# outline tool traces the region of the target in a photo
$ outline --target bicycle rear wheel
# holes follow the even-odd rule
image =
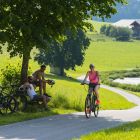
[[[85,102],[85,112],[86,118],[89,118],[91,115],[91,100],[89,96],[87,96]]]
[[[92,106],[93,104],[92,111],[94,112],[94,116],[97,117],[98,117],[99,111],[99,105],[96,104],[97,97],[95,96],[97,95],[93,95],[92,100]]]

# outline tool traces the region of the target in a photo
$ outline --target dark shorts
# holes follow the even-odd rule
[[[100,84],[97,84],[89,83],[89,89],[93,88],[91,89],[94,91],[96,86]]]
[[[47,98],[45,99],[50,99],[52,97],[47,95],[48,94],[43,94],[43,95],[44,96],[39,95],[34,95],[33,99],[31,100],[38,101],[42,101],[44,97],[42,97],[45,96]]]
[[[43,99],[42,96],[38,95],[34,95],[33,99],[31,100],[38,101],[39,101]]]

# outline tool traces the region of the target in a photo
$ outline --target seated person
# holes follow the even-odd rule
[[[47,104],[50,100],[50,97],[49,97],[45,95],[37,95],[37,94],[34,89],[34,87],[32,83],[33,79],[32,76],[28,76],[27,81],[19,88],[21,89],[22,88],[27,90],[27,93],[31,100],[42,100],[46,109],[48,108]]]
[[[37,70],[32,74],[33,78],[33,83],[35,87],[39,87],[40,96],[41,95],[45,94],[49,97],[52,97],[50,96],[46,93],[46,83],[49,81],[45,80],[45,73],[44,73],[46,69],[46,66],[44,65],[42,65],[39,70]]]

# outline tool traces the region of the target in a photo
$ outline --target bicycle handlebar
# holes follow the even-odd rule
[[[89,83],[81,83],[81,85],[89,85]]]

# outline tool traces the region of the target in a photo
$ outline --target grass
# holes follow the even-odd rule
[[[133,94],[139,97],[140,97],[140,92],[135,92],[126,90],[128,93]]]
[[[71,76],[75,77],[85,74],[88,69],[90,63],[94,63],[96,67],[97,70],[102,71],[123,70],[130,69],[132,69],[138,67],[140,67],[140,54],[139,56],[140,48],[140,41],[128,42],[124,42],[108,41],[102,42],[104,41],[101,41],[97,42],[91,42],[91,44],[89,48],[86,52],[85,61],[82,67],[76,67],[76,71],[75,72],[71,71],[66,72]]]
[[[136,122],[125,124],[118,127],[104,130],[94,133],[91,133],[87,135],[83,136],[82,135],[80,139],[77,140],[114,140],[112,139],[117,140],[132,140],[132,139],[136,140],[140,140],[140,134],[139,136],[140,128],[140,121],[136,121]]]
[[[140,66],[139,61],[140,63],[140,58],[139,54],[140,50],[140,41],[126,42],[117,42],[112,40],[112,39],[102,35],[96,34],[92,32],[90,33],[87,34],[89,35],[92,40],[88,50],[86,51],[85,60],[82,66],[78,67],[76,67],[76,71],[71,71],[73,70],[66,71],[69,76],[76,77],[86,73],[87,70],[90,63],[94,63],[96,67],[97,70],[102,71],[121,70],[128,69],[132,69]],[[16,57],[12,59],[9,58],[8,53],[5,52],[5,46],[4,48],[4,54],[0,55],[0,59],[3,60],[3,63],[0,63],[0,68],[2,68],[8,63],[17,63],[22,61],[17,57]],[[101,26],[102,25],[106,23],[93,22],[92,23],[99,34],[99,30]],[[32,60],[30,60],[30,67],[31,67],[33,71],[38,68],[38,64]],[[33,55],[35,51],[36,52],[35,48],[32,52]],[[49,72],[49,68],[48,67],[47,72]]]
[[[99,71],[106,71],[113,70],[128,69],[133,68],[137,66],[140,66],[139,64],[140,60],[139,54],[140,50],[140,41],[128,42],[116,42],[111,39],[101,35],[87,32],[92,40],[91,44],[89,48],[86,52],[85,61],[82,67],[78,67],[77,66],[76,71],[70,71],[72,70],[67,71],[67,74],[72,77],[76,77],[86,73],[87,70],[90,63],[94,63]],[[61,110],[65,110],[65,114],[67,110],[82,111],[83,111],[84,105],[84,101],[87,93],[84,89],[76,80],[68,78],[64,78],[57,76],[48,76],[48,78],[52,78],[56,80],[56,84],[53,88],[47,87],[48,91],[53,97],[52,101],[50,104],[51,108],[59,108],[58,111],[51,113],[54,114],[59,114],[59,110],[61,113]],[[119,95],[117,95],[117,94],[104,89],[100,89],[101,105],[101,109],[125,109],[133,107],[135,105],[129,102],[125,99]],[[38,117],[44,117],[43,115],[47,116],[50,113],[43,113],[38,112],[34,113],[18,113],[10,115],[11,119],[6,118],[5,116],[0,120],[0,124],[5,124],[2,122],[8,123],[8,121],[12,122],[24,120],[28,119],[32,119]],[[21,63],[21,59],[17,56],[17,57],[11,59],[6,51],[5,47],[4,45],[3,51],[4,49],[4,53],[0,55],[0,59],[2,60],[2,63],[0,63],[0,68],[4,68],[6,64],[11,63],[15,64],[16,65],[17,63]],[[39,68],[39,65],[31,59],[30,62],[30,66],[32,70],[33,71]],[[98,34],[100,27],[105,23],[100,23],[94,22],[94,25],[97,30]],[[49,68],[47,68],[47,73],[49,72]],[[37,51],[33,50],[32,54]]]
[[[88,22],[92,24],[94,28],[94,32],[96,33],[100,33],[100,30],[101,26],[105,25],[104,24],[108,25],[110,23],[104,22],[99,22],[91,20],[88,20]],[[89,31],[88,33],[90,33]]]
[[[29,109],[27,112],[19,112],[5,116],[0,116],[1,117],[0,121],[0,125],[26,120],[31,119],[49,116],[51,115],[69,113],[79,111],[84,111],[84,103],[87,93],[87,87],[82,86],[81,84],[74,79],[50,75],[48,75],[48,79],[49,78],[55,79],[56,83],[54,86],[54,87],[47,86],[47,91],[51,96],[52,94],[52,100],[49,104],[50,108],[51,111],[48,112],[44,111],[34,108]],[[126,109],[131,108],[135,106],[134,104],[127,101],[126,99],[119,95],[115,93],[105,89],[100,89],[101,108],[102,110],[111,109]]]
[[[140,92],[129,92],[131,93],[139,97],[140,97]]]
[[[136,69],[128,70],[112,71],[101,72],[100,74],[101,76],[101,80],[103,84],[109,85],[114,87],[118,87],[123,89],[135,92],[140,92],[140,87],[139,83],[138,85],[127,84],[123,84],[116,82],[114,82],[114,80],[120,78],[118,79],[122,79],[126,77],[132,77],[132,78],[136,77],[136,78],[140,77],[140,68],[134,68]]]
[[[48,91],[53,97],[52,103],[53,107],[61,107],[69,109],[74,109],[78,111],[83,111],[84,109],[84,104],[87,93],[87,89],[88,87],[81,86],[80,83],[73,79],[68,78],[64,78],[60,77],[56,76],[58,77],[52,77],[56,81],[56,85],[51,89],[49,86]],[[131,103],[126,100],[126,99],[119,95],[115,93],[105,89],[101,88],[99,92],[100,92],[101,105],[101,109],[105,109],[103,110],[110,109],[126,109],[130,108],[134,106],[135,105]],[[51,76],[49,77],[51,78]]]

